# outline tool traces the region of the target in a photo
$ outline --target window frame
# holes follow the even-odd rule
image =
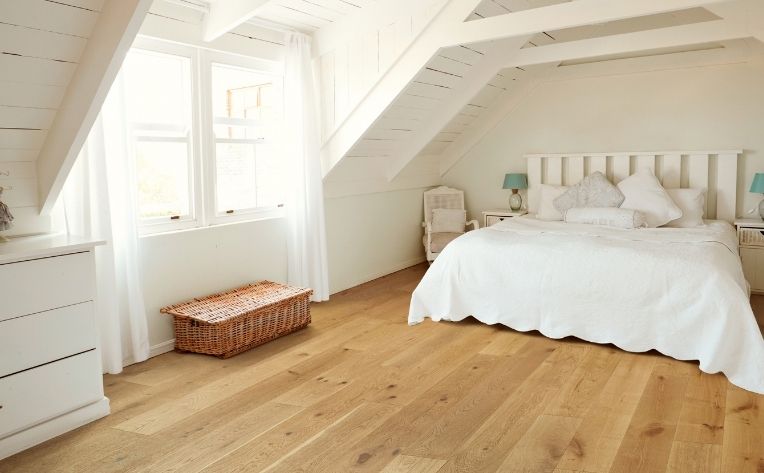
[[[273,207],[260,207],[237,210],[233,213],[217,212],[216,144],[221,141],[214,134],[215,119],[213,110],[212,83],[212,65],[216,64],[247,69],[272,78],[274,84],[278,89],[282,103],[280,120],[283,120],[283,65],[278,62],[210,50],[195,46],[173,43],[163,40],[138,36],[131,49],[181,56],[190,59],[190,123],[185,140],[188,144],[189,154],[189,215],[174,219],[166,217],[142,218],[136,211],[136,225],[141,236],[201,228],[232,223],[285,217],[283,204]],[[132,167],[136,165],[134,145],[140,140],[155,141],[184,141],[183,137],[172,138],[164,135],[148,135],[139,131],[151,130],[151,126],[134,130],[132,119],[128,115],[128,146]],[[245,119],[225,119],[235,126],[241,126],[253,122]],[[255,139],[232,139],[231,142],[259,142]],[[168,128],[158,126],[156,131],[173,131]],[[137,190],[137,173],[133,172],[136,179],[131,185]],[[135,191],[134,204],[138,208],[137,195]]]
[[[281,93],[282,103],[282,115],[279,119],[283,120],[283,68],[278,64],[256,58],[223,53],[209,50],[202,50],[201,55],[202,111],[203,133],[205,144],[205,155],[209,157],[205,163],[206,189],[211,189],[205,196],[205,213],[210,225],[271,218],[279,218],[284,216],[283,205],[271,207],[258,207],[236,210],[232,213],[219,212],[217,204],[217,144],[226,142],[235,143],[255,144],[264,142],[256,139],[219,139],[215,137],[214,127],[219,121],[214,115],[213,106],[212,83],[212,66],[216,64],[254,71],[259,74],[273,78],[273,83]],[[243,126],[256,124],[259,120],[253,119],[222,118],[222,121],[235,126]]]
[[[189,79],[190,83],[188,109],[190,116],[187,130],[176,129],[177,136],[172,136],[172,126],[151,126],[147,124],[137,127],[131,116],[128,115],[129,154],[134,169],[137,163],[134,146],[140,141],[186,142],[188,147],[189,199],[189,215],[180,215],[177,219],[165,217],[140,218],[140,211],[136,212],[136,222],[140,235],[168,232],[198,227],[204,224],[201,167],[202,158],[201,152],[199,107],[195,104],[199,91],[199,86],[196,72],[199,66],[199,52],[195,47],[146,38],[137,38],[131,49],[183,57],[189,60]],[[141,133],[151,129],[158,131],[167,131],[167,135],[149,135]],[[137,168],[134,180],[131,185],[137,190]],[[125,94],[129,95],[129,81],[125,81]],[[136,191],[134,206],[139,209]],[[185,131],[185,138],[181,135]]]

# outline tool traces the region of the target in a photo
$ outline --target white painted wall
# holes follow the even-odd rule
[[[144,294],[147,312],[150,343],[152,347],[163,346],[172,349],[170,342],[174,336],[170,317],[161,314],[159,310],[165,306],[263,279],[284,282],[286,278],[286,248],[284,219],[270,219],[259,221],[240,223],[141,237],[139,245]]]
[[[423,217],[422,205],[424,188],[332,198],[326,200],[326,217],[328,244],[330,287],[332,293],[343,290],[424,261],[421,224]]]
[[[246,283],[265,279],[285,283],[287,275],[286,228],[285,219],[270,219],[141,237],[140,247],[144,294],[147,309],[150,343],[155,353],[172,348],[173,331],[170,317],[158,312],[162,307],[196,297],[232,288]],[[331,294],[424,261],[424,255],[421,244],[422,198],[424,188],[326,199],[326,211],[330,283]]]
[[[747,193],[755,172],[764,172],[764,67],[760,60],[747,63],[626,74],[602,74],[598,76],[541,83],[494,129],[488,133],[444,177],[445,184],[465,189],[468,208],[473,217],[488,208],[507,207],[508,192],[500,189],[504,172],[525,172],[524,153],[577,152],[644,150],[745,149],[745,155],[741,160],[738,196],[738,215],[758,204],[761,196]]]

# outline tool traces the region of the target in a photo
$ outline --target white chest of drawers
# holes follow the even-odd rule
[[[109,414],[109,400],[104,397],[94,304],[95,294],[95,268],[94,247],[100,243],[66,236],[42,236],[15,239],[0,245],[0,459],[25,449]]]

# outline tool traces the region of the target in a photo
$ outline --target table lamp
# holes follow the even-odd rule
[[[517,191],[521,189],[527,189],[527,174],[511,173],[507,173],[504,178],[503,189],[511,189],[512,193],[509,198],[509,205],[511,210],[516,211],[520,210],[522,206],[522,197]],[[762,186],[764,186],[764,176],[762,179]]]
[[[755,176],[750,189],[750,193],[757,193],[764,194],[764,173],[757,173]],[[764,199],[759,204],[758,208],[760,217],[764,220]]]

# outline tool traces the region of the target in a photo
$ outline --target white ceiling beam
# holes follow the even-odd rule
[[[270,0],[217,0],[210,4],[209,12],[205,15],[202,26],[202,37],[204,41],[210,42],[216,39],[252,18]]]
[[[571,2],[525,10],[467,22],[460,25],[448,39],[449,41],[444,47],[488,41],[517,36],[533,35],[541,32],[603,23],[631,18],[675,11],[725,2],[731,0],[579,0]]]
[[[713,13],[731,22],[736,22],[751,31],[753,37],[764,43],[764,3],[760,0],[739,0],[735,2],[707,6],[707,9]]]
[[[551,63],[644,51],[654,50],[733,40],[753,36],[747,29],[727,20],[717,20],[699,23],[657,29],[567,42],[532,48],[526,48],[516,53],[511,60],[504,64],[504,67],[515,67]]]
[[[99,17],[52,124],[37,161],[37,170],[39,185],[41,213],[48,213],[55,203],[97,116],[112,84],[151,4],[152,0],[106,0],[100,13]]]
[[[547,69],[537,69],[532,76],[508,95],[499,98],[499,102],[483,114],[440,155],[440,172],[442,176],[446,174],[520,105],[524,99],[534,92],[540,86],[548,82],[607,76],[674,70],[679,69],[709,67],[741,63],[749,59],[748,50],[724,49],[714,49],[634,58],[620,59],[562,67],[554,67],[551,63]]]
[[[506,51],[517,51],[527,42],[528,36],[497,42],[490,47],[481,61],[468,70],[459,82],[459,88],[453,91],[443,99],[438,107],[430,113],[425,125],[416,131],[411,138],[404,141],[392,155],[396,157],[391,162],[388,174],[388,181],[395,179],[403,170],[443,129],[486,85],[502,68]]]
[[[461,23],[473,10],[480,0],[450,0],[438,13],[381,78],[377,82],[326,141],[321,150],[322,167],[325,178],[386,109],[404,90],[419,72],[423,64],[427,63],[439,49],[453,29],[454,24]]]

